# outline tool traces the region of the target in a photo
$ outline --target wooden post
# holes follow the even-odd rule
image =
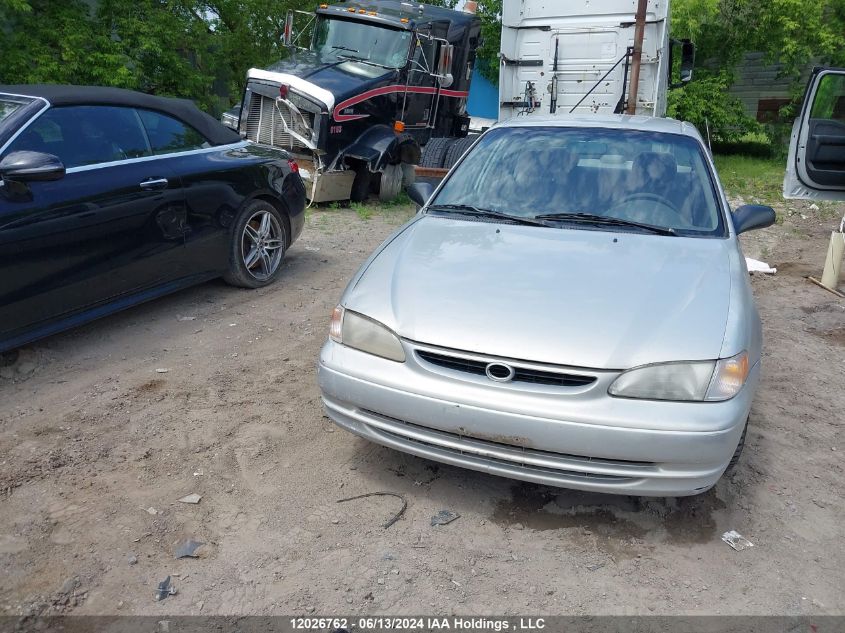
[[[826,288],[833,290],[837,290],[841,275],[842,262],[845,251],[845,233],[834,231],[831,235],[827,256],[821,282]]]
[[[635,18],[635,26],[634,41],[631,70],[631,77],[627,111],[627,114],[635,114],[636,110],[639,84],[642,51],[648,0],[638,0],[638,6]]]

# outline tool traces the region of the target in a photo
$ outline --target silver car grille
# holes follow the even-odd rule
[[[582,387],[596,383],[596,377],[592,375],[570,372],[563,368],[547,368],[517,361],[507,361],[507,365],[513,366],[514,374],[511,382],[566,387]],[[447,353],[426,349],[417,348],[416,353],[418,358],[428,364],[449,370],[479,376],[486,376],[487,364],[501,362],[497,359],[480,357],[451,350]]]
[[[287,130],[292,130],[307,139],[311,139],[314,122],[314,114],[309,112],[302,112],[305,124],[299,115],[292,111],[284,101],[274,99],[254,92],[250,102],[246,128],[247,139],[259,143],[287,149],[300,148],[304,149],[307,147]]]

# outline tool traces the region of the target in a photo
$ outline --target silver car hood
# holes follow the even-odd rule
[[[725,333],[731,288],[730,240],[687,238],[624,232],[561,229],[467,221],[424,215],[392,239],[371,261],[359,279],[348,288],[343,300],[346,307],[382,322],[405,339],[455,349],[516,359],[591,368],[621,369],[660,361],[717,359]]]

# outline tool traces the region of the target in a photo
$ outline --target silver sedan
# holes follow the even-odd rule
[[[321,352],[317,372],[324,405],[334,423],[364,438],[411,454],[488,473],[567,488],[634,495],[681,496],[706,492],[739,457],[760,372],[761,328],[737,234],[773,223],[772,208],[749,205],[731,212],[708,153],[694,126],[666,119],[599,116],[579,119],[511,120],[484,133],[437,188],[416,183],[410,193],[422,209],[374,252],[351,280],[332,316],[330,335]]]

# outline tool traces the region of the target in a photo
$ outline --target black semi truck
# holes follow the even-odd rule
[[[350,199],[358,202],[377,190],[382,199],[393,199],[414,176],[414,166],[420,163],[422,148],[434,138],[439,146],[444,138],[459,138],[467,136],[470,121],[466,105],[480,32],[480,21],[473,13],[399,0],[367,0],[320,5],[298,35],[293,32],[294,12],[288,13],[284,35],[291,56],[267,69],[250,69],[236,125],[241,135],[254,142],[288,150],[297,157],[312,202]],[[306,37],[308,46],[296,47]]]

